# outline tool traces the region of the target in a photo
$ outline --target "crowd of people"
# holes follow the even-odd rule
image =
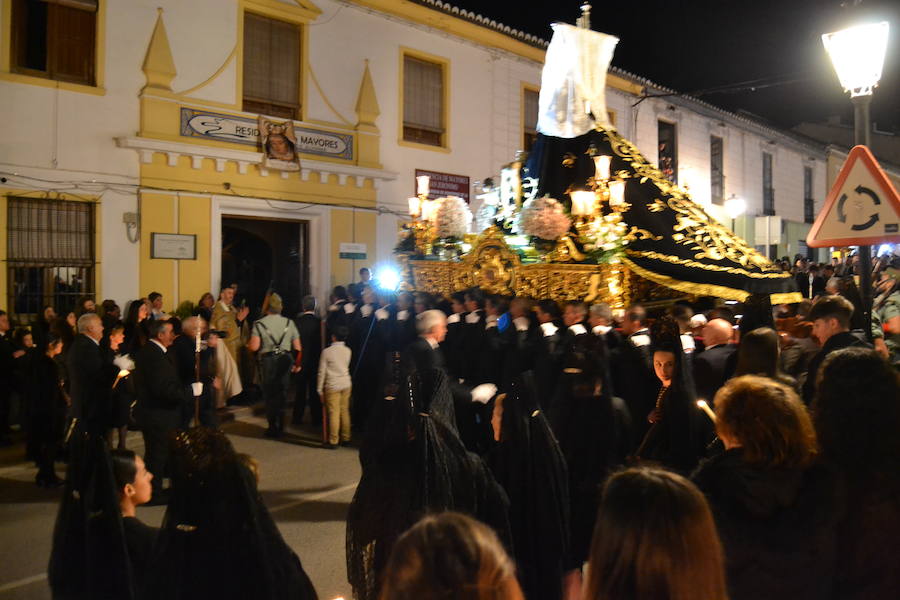
[[[256,491],[257,462],[236,452],[216,426],[216,408],[257,381],[266,407],[267,437],[280,438],[293,395],[292,423],[321,427],[323,448],[358,444],[363,473],[347,516],[347,574],[357,599],[465,598],[614,599],[886,598],[900,596],[900,576],[892,564],[900,549],[900,394],[893,337],[900,337],[900,293],[888,262],[878,265],[872,323],[867,329],[851,262],[834,266],[822,285],[819,267],[798,260],[794,267],[804,302],[778,306],[752,296],[742,303],[682,302],[654,311],[637,304],[616,312],[607,304],[491,295],[475,287],[444,298],[381,289],[365,275],[359,283],[336,287],[322,315],[314,297],[306,297],[296,318],[283,317],[281,298],[272,293],[255,322],[230,287],[200,301],[196,316],[180,321],[162,312],[160,297],[130,304],[123,323],[107,300],[97,315],[86,301],[72,319],[54,318],[50,309],[29,333],[40,350],[22,351],[7,340],[8,316],[0,313],[4,368],[26,406],[29,454],[39,467],[37,483],[54,487],[63,483],[53,470],[67,432],[68,467],[48,579],[59,597],[204,597],[315,598],[315,591],[297,556],[285,543]],[[159,532],[136,521],[136,505],[167,502],[167,516]],[[124,448],[128,424],[140,428],[146,445],[143,458]],[[111,568],[93,574],[84,564],[99,560]],[[247,353],[256,354],[252,379],[247,378]],[[102,512],[106,524],[85,524]]]

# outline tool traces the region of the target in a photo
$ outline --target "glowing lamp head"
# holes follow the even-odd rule
[[[729,198],[725,200],[724,207],[726,213],[731,219],[735,219],[742,215],[746,210],[746,204],[745,200],[732,194]]]
[[[416,177],[417,187],[417,195],[422,196],[427,196],[429,192],[430,177],[426,175],[421,175]]]
[[[410,216],[415,219],[419,217],[421,213],[421,200],[417,197],[408,197],[409,212]]]
[[[386,290],[395,291],[399,285],[401,280],[399,271],[396,268],[388,266],[384,266],[379,269],[376,274],[376,279],[380,288]]]
[[[824,34],[822,39],[843,88],[851,93],[851,97],[871,95],[880,80],[888,42],[889,25],[887,21],[871,23],[854,26],[840,31]]]

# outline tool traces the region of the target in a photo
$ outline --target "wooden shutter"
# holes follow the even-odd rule
[[[299,106],[300,36],[299,27],[294,24],[264,17],[246,12],[244,20],[244,94],[244,111],[296,119]]]
[[[404,88],[403,92],[404,112],[404,140],[435,145],[442,145],[444,131],[443,114],[443,67],[438,64],[407,56],[404,59]]]

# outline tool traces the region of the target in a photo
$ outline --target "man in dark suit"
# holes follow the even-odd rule
[[[651,345],[650,333],[647,324],[647,316],[646,309],[638,304],[629,307],[622,319],[621,330],[623,339],[610,353],[610,367],[613,384],[613,393],[624,400],[633,418],[635,440],[641,440],[649,426],[647,417],[654,408],[656,379],[653,371],[650,351]]]
[[[89,434],[104,436],[111,426],[111,391],[115,369],[100,347],[100,343],[103,333],[103,326],[100,317],[94,313],[84,313],[77,321],[78,332],[67,355],[67,365],[72,403],[72,415]]]
[[[538,400],[542,409],[547,411],[552,404],[561,370],[562,356],[562,342],[563,333],[559,327],[561,320],[561,313],[557,303],[549,299],[539,300],[535,310],[538,323],[538,330],[534,347],[534,373],[538,394]]]
[[[712,406],[715,395],[733,373],[735,366],[735,354],[737,346],[731,343],[733,336],[733,327],[726,319],[711,319],[703,329],[703,340],[706,348],[694,357],[693,374],[698,398],[704,399]]]
[[[802,388],[802,399],[808,407],[814,400],[816,389],[816,381],[820,367],[829,354],[838,350],[850,347],[864,347],[871,348],[871,345],[850,333],[850,324],[854,309],[850,301],[839,295],[822,297],[814,304],[807,318],[813,323],[812,335],[816,338],[822,346],[820,351],[810,360],[805,381]]]
[[[154,474],[152,504],[163,504],[167,502],[162,490],[162,483],[166,473],[169,452],[168,435],[180,426],[182,407],[195,395],[202,393],[202,384],[194,384],[194,390],[182,383],[174,364],[166,355],[175,338],[171,324],[166,321],[152,321],[149,328],[149,340],[138,352],[135,358],[135,386],[137,397],[138,419],[145,442],[145,461],[148,471]]]
[[[464,320],[463,337],[460,349],[461,353],[461,377],[471,384],[477,383],[480,373],[479,359],[484,340],[486,321],[487,316],[484,311],[485,299],[483,294],[479,288],[471,288],[465,292],[465,307],[468,312]]]
[[[316,380],[322,348],[322,319],[315,314],[317,299],[309,294],[302,299],[302,313],[296,317],[295,321],[300,337],[302,352],[301,369],[296,378],[296,392],[291,424],[302,424],[304,411],[308,405],[310,412],[310,421],[315,427],[320,427],[322,423],[322,410],[321,401],[316,389]]]
[[[421,393],[426,398],[430,398],[435,384],[435,370],[445,371],[445,360],[438,344],[445,339],[447,329],[446,316],[441,310],[427,310],[417,316],[416,324],[419,337],[407,346],[406,350],[401,357],[401,364],[404,372],[409,373],[414,371],[418,373]],[[484,441],[490,438],[487,433],[490,428],[490,414],[493,407],[486,405],[496,392],[496,385],[486,383],[472,388],[459,383],[450,378],[450,385],[455,403],[457,427],[460,438],[468,449],[476,452],[483,451]]]

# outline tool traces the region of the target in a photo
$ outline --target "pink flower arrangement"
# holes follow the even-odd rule
[[[524,203],[520,212],[517,223],[519,231],[527,235],[550,241],[555,241],[568,232],[571,226],[571,221],[565,213],[562,205],[556,200],[548,196],[529,200]]]
[[[437,199],[438,204],[434,218],[434,224],[436,237],[441,239],[454,238],[461,238],[469,232],[469,228],[472,218],[472,214],[465,200],[459,197],[451,196]]]

